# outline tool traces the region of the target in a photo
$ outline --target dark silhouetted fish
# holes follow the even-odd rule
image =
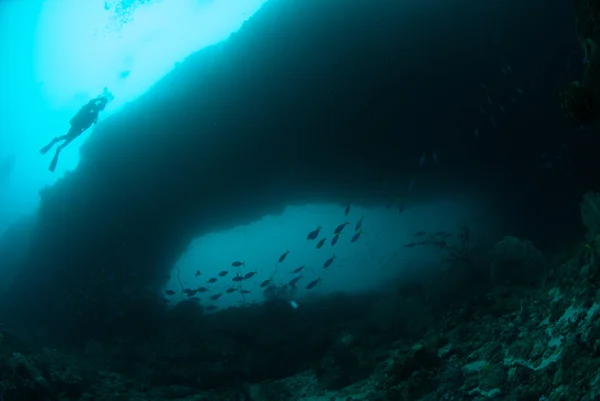
[[[288,285],[293,286],[302,278],[302,276],[298,276],[294,278],[288,283]]]
[[[363,232],[364,231],[360,230],[356,233],[355,233],[353,237],[351,238],[351,242],[353,243],[357,241],[360,237]]]
[[[315,240],[318,236],[322,228],[321,226],[318,226],[317,229],[314,230],[310,232],[307,236],[307,240]]]
[[[334,254],[332,257],[325,261],[324,266],[324,268],[327,268],[331,266],[333,262],[337,257]]]
[[[341,224],[335,228],[337,229],[334,230],[334,234],[338,234],[342,232],[346,225],[350,224],[350,223],[346,221],[345,223]]]
[[[401,213],[405,210],[405,201],[404,200],[400,201],[400,202],[398,206],[398,210],[400,214]]]
[[[291,273],[294,274],[298,273],[303,270],[305,266],[303,265],[293,270]]]
[[[312,281],[307,285],[306,289],[311,289],[315,287],[321,280],[321,279],[319,276],[318,278]]]
[[[253,271],[255,272],[250,272],[246,273],[243,277],[244,280],[247,280],[251,278],[258,273],[256,272],[258,271]]]
[[[285,252],[280,256],[278,261],[280,262],[278,263],[282,263],[285,260],[287,256],[290,252],[289,250],[285,250],[287,251]]]
[[[362,228],[363,218],[364,220],[364,215],[361,215],[361,217],[358,221],[355,226],[355,232],[360,230]]]

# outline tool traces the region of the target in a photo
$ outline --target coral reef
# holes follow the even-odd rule
[[[494,244],[490,254],[490,273],[493,280],[503,282],[509,282],[514,284],[534,281],[540,279],[544,274],[544,262],[542,253],[534,247],[531,242],[508,236]]]
[[[308,301],[299,309],[293,309],[276,299],[260,305],[246,306],[205,315],[200,304],[188,301],[164,312],[153,332],[137,338],[118,337],[115,343],[103,343],[89,340],[83,350],[37,348],[27,345],[5,329],[0,336],[0,400],[23,401],[34,399],[115,401],[146,400],[198,401],[202,400],[291,401],[328,401],[479,400],[492,399],[515,400],[593,400],[600,396],[600,290],[599,267],[596,248],[585,247],[568,259],[546,258],[528,241],[507,236],[493,246],[484,264],[493,265],[490,287],[454,302],[454,292],[443,294],[444,299],[432,297],[437,287],[424,283],[420,286],[401,285],[385,292],[356,295],[337,294]],[[585,210],[596,195],[584,197],[581,207]],[[463,292],[467,292],[472,282],[462,275]],[[516,279],[520,271],[527,279]],[[439,304],[451,305],[442,311]]]

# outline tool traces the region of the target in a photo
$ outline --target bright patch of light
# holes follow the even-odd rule
[[[115,99],[101,116],[100,121],[120,106],[141,95],[190,54],[226,39],[257,11],[266,0],[106,0],[0,0],[0,45],[3,57],[0,70],[0,161],[15,159],[10,168],[0,172],[0,233],[20,215],[31,213],[39,203],[39,190],[46,185],[51,185],[67,171],[75,169],[79,161],[78,149],[90,135],[91,129],[69,145],[61,154],[57,170],[50,174],[48,167],[52,154],[42,157],[38,150],[53,138],[68,132],[70,118],[86,103],[107,88],[115,95]]]
[[[37,29],[36,60],[36,79],[44,83],[45,93],[49,102],[58,107],[73,103],[79,104],[86,99],[95,96],[106,86],[116,97],[112,108],[134,99],[146,91],[157,81],[174,68],[175,64],[199,49],[220,42],[239,29],[244,21],[254,14],[266,0],[213,0],[209,1],[187,0],[168,1],[156,0],[139,5],[133,10],[124,10],[118,7],[118,3],[110,6],[101,0],[63,0],[44,2]]]

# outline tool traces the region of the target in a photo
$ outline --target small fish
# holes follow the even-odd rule
[[[479,110],[483,115],[487,115],[487,114],[484,108],[482,107],[484,106],[479,106]]]
[[[196,293],[196,290],[194,290],[186,288],[182,291],[187,294],[189,297],[191,293],[192,295]]]
[[[498,128],[498,126],[493,116],[492,117],[491,115],[490,120],[494,128]]]
[[[419,166],[421,167],[426,163],[427,157],[426,152],[423,152],[420,158],[419,159]]]
[[[252,291],[243,289],[239,291],[241,292],[239,293],[244,294],[251,294],[251,292]]]
[[[209,284],[217,282],[217,278],[209,278],[211,279],[207,280],[208,285]]]
[[[247,280],[251,278],[258,273],[256,272],[258,271],[253,271],[255,272],[250,272],[246,273],[243,277],[244,280]]]
[[[405,210],[405,201],[403,200],[401,201],[400,202],[398,206],[398,212],[401,213]]]
[[[172,290],[165,290],[164,292],[165,294],[170,296],[175,295],[176,292]]]
[[[505,116],[506,113],[504,107],[501,105],[499,107],[501,111]]]
[[[215,300],[219,299],[222,295],[223,294],[220,293],[212,295],[209,299],[214,301]]]
[[[423,236],[426,234],[426,231],[418,231],[420,232],[416,232],[414,235],[414,237],[418,237]]]
[[[405,248],[411,248],[416,246],[418,244],[415,242],[411,242],[407,244],[406,243]]]
[[[239,275],[238,275],[234,277],[233,276],[232,281],[236,282],[240,282],[244,280],[244,277]]]
[[[416,183],[416,178],[412,178],[410,182],[409,181],[408,192],[411,192],[414,187]]]
[[[353,237],[351,239],[351,243],[353,243],[357,241],[360,237],[363,232],[364,231],[360,230],[359,231],[355,233]]]
[[[326,240],[326,238],[323,238],[317,243],[316,248],[318,249],[322,248],[322,247],[324,244]]]
[[[359,231],[361,229],[363,220],[364,219],[364,215],[361,215],[361,217],[358,221],[355,226],[355,232]]]
[[[245,266],[245,262],[236,261],[231,264],[234,267],[238,267]]]
[[[517,92],[522,95],[525,95],[525,92],[521,89],[517,89]]]
[[[291,273],[294,274],[298,273],[303,270],[305,266],[303,265],[293,270]]]
[[[345,209],[345,217],[346,215],[347,217],[350,212],[351,205],[349,204],[348,204]]]
[[[196,291],[199,293],[204,293],[208,291],[209,291],[209,289],[205,287],[199,287]]]
[[[227,275],[228,273],[228,271],[224,271],[226,270],[220,272],[219,271],[218,276],[222,277]]]
[[[238,290],[234,287],[230,287],[228,288],[227,288],[225,292],[228,294],[232,293]]]
[[[475,127],[474,131],[474,135],[475,139],[478,139],[479,137],[479,131],[477,127]]]
[[[360,230],[354,234],[350,240],[350,242],[354,243],[355,242],[359,239],[363,232],[364,231]]]
[[[321,279],[319,276],[318,278],[308,283],[306,289],[311,289],[315,287],[321,280]]]
[[[285,250],[287,251],[285,252],[280,256],[278,260],[280,262],[278,263],[282,263],[285,260],[287,256],[290,252],[289,250]]]
[[[288,285],[293,286],[302,278],[302,276],[298,276],[294,278],[288,283]]]
[[[314,230],[310,232],[307,236],[307,240],[315,240],[318,236],[322,228],[321,226],[318,226],[317,229]]]
[[[200,269],[199,271],[198,269],[195,273],[196,278],[197,277],[201,275]]]
[[[334,231],[334,235],[337,234],[341,233],[343,229],[344,229],[346,225],[350,224],[347,220],[345,223],[338,225]]]
[[[488,102],[488,104],[492,105],[493,103],[491,99],[491,98],[487,92],[486,94],[486,98]]]
[[[260,285],[261,288],[263,288],[267,286],[271,283],[271,279],[266,279],[268,280],[264,280]]]
[[[334,254],[332,257],[325,261],[324,266],[325,269],[331,266],[333,262],[337,257]]]
[[[516,104],[516,102],[517,102],[515,97],[512,97],[510,98],[512,102]]]
[[[195,290],[191,290],[191,291],[186,293],[186,294],[188,298],[191,297],[195,295],[197,291]]]
[[[335,246],[337,243],[339,239],[339,235],[340,235],[339,233],[337,234],[332,238],[331,242],[331,246]]]

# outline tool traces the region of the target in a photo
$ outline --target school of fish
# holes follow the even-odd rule
[[[244,295],[251,294],[251,291],[243,288],[243,284],[257,275],[258,271],[251,271],[243,274],[241,268],[245,267],[245,261],[234,261],[229,268],[221,271],[215,277],[211,277],[206,280],[206,286],[199,286],[195,288],[182,288],[180,294],[183,299],[199,299],[200,294],[208,293],[207,301],[215,301],[227,294],[238,293],[242,295],[240,303],[244,302]],[[295,290],[298,286],[300,281],[306,278],[302,273],[306,271],[306,266],[302,265],[290,270],[289,274],[293,277],[287,282],[275,283],[274,278],[280,267],[282,270],[290,251],[286,250],[278,258],[274,273],[260,283],[259,287],[266,293],[273,290],[277,286],[290,287]],[[328,239],[322,235],[322,227],[318,226],[306,235],[306,241],[316,241],[316,249],[322,249]],[[331,247],[335,246],[338,242],[342,233],[351,222],[345,221],[334,229],[329,243]],[[350,240],[351,244],[361,239],[364,216],[362,215],[354,226],[354,232]],[[322,280],[320,276],[314,273],[311,268],[311,274],[314,278],[304,285],[307,291],[316,287]],[[226,279],[226,285],[223,291],[212,293],[209,285],[217,283]],[[334,263],[337,256],[333,254],[323,262],[322,269],[329,269]],[[163,291],[169,297],[177,295],[177,291],[170,289]],[[348,203],[343,214],[348,218],[352,207]],[[212,312],[218,308],[214,305],[209,303],[205,309]],[[197,279],[203,274],[198,269],[194,275]],[[225,278],[231,275],[230,280]]]

